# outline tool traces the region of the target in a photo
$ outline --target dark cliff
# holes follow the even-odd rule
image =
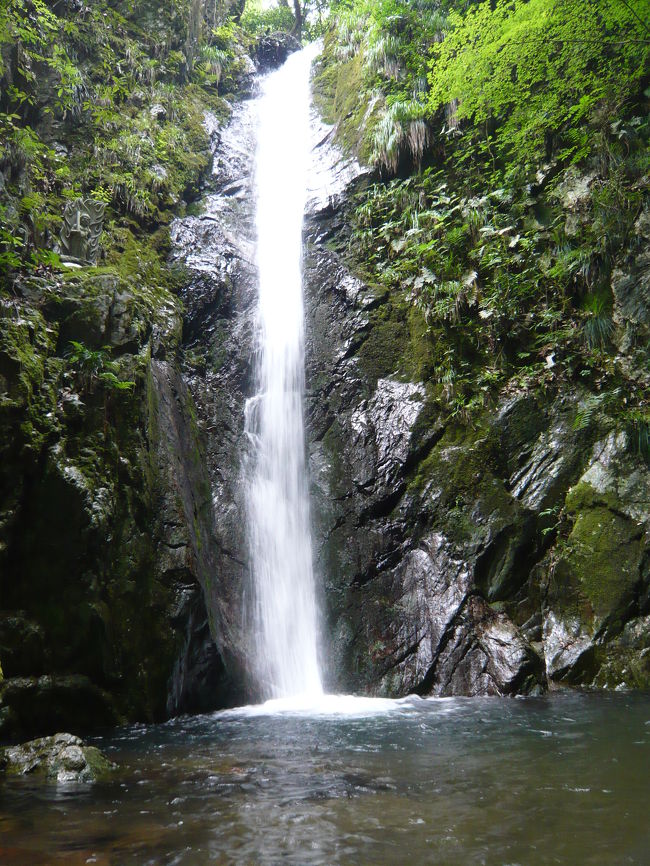
[[[317,100],[348,160],[338,159],[338,172],[356,177],[313,206],[307,221],[308,407],[318,563],[323,578],[332,683],[339,689],[399,694],[514,694],[570,684],[647,689],[650,674],[648,404],[648,130],[644,122],[645,80],[622,72],[610,85],[621,89],[625,109],[595,99],[580,131],[585,143],[579,159],[568,145],[578,134],[569,117],[574,81],[551,82],[546,110],[564,86],[567,114],[549,120],[532,97],[517,108],[524,130],[549,125],[538,152],[531,130],[528,152],[520,153],[507,111],[500,115],[497,99],[484,127],[458,102],[432,114],[427,84],[427,56],[436,58],[445,31],[489,53],[492,44],[473,27],[492,14],[489,5],[445,20],[444,9],[464,4],[397,4],[389,16],[384,7],[358,2],[343,11],[327,40],[317,79]],[[472,105],[471,76],[455,72],[465,56],[458,47],[428,79],[433,94],[446,74]],[[633,37],[640,23],[626,12],[608,23]],[[631,40],[620,70],[647,52]],[[500,27],[530,10],[522,4],[499,18]],[[516,69],[519,41],[502,43]],[[584,72],[582,94],[595,84]],[[631,130],[621,148],[619,129]],[[605,42],[598,51],[619,51]],[[418,80],[419,92],[405,92]]]

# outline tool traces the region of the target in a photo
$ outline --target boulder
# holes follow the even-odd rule
[[[287,59],[290,54],[298,50],[302,47],[298,39],[286,32],[278,32],[266,35],[260,38],[254,50],[254,58],[260,71],[264,71],[281,66]]]
[[[64,783],[89,783],[104,779],[116,766],[96,747],[86,745],[80,738],[68,733],[59,733],[54,735],[30,741],[19,745],[7,747],[0,750],[0,771],[9,776],[21,776],[40,777],[49,782]]]

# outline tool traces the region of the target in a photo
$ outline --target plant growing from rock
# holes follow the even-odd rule
[[[135,385],[133,381],[119,379],[119,365],[114,361],[110,360],[111,346],[104,346],[99,349],[93,350],[78,341],[71,341],[66,354],[67,361],[74,374],[81,389],[89,393],[93,392],[99,383],[109,390],[121,391],[134,389]]]

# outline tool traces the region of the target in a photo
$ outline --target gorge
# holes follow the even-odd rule
[[[57,734],[56,753],[28,744],[0,749],[0,857],[10,862],[203,863],[642,863],[647,844],[642,765],[648,746],[650,663],[650,479],[647,460],[648,328],[647,90],[631,73],[618,120],[599,102],[587,119],[594,150],[567,156],[550,134],[525,167],[499,150],[505,117],[480,124],[451,103],[423,119],[422,106],[439,84],[420,69],[423,33],[431,69],[445,44],[488,11],[481,3],[335,4],[323,40],[303,48],[286,32],[268,34],[266,12],[200,3],[200,23],[153,2],[106,13],[102,40],[81,34],[101,26],[88,8],[68,36],[83,87],[103,96],[50,116],[51,80],[34,84],[32,124],[45,150],[27,157],[7,131],[1,172],[2,219],[22,221],[34,191],[54,210],[67,195],[92,195],[106,214],[97,263],[46,260],[53,229],[29,229],[35,263],[6,265],[0,313],[0,736],[6,744]],[[132,75],[129,93],[102,91],[108,49]],[[3,44],[3,112],[23,63]],[[167,34],[146,59],[140,26],[145,19]],[[101,762],[71,735],[88,735],[116,766]],[[514,4],[514,17],[547,0]],[[45,793],[39,776],[59,781]],[[399,103],[401,81],[413,100]]]

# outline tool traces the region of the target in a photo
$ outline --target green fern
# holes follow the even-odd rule
[[[629,413],[627,425],[628,447],[631,452],[640,456],[648,463],[650,463],[650,413],[639,410],[634,410]]]
[[[614,330],[614,324],[606,300],[600,296],[593,296],[585,303],[586,316],[583,326],[583,332],[585,343],[590,350],[598,349],[603,350],[609,347]]]
[[[574,431],[582,431],[591,428],[595,415],[602,406],[606,395],[604,394],[591,394],[581,404],[576,415],[573,425]]]

